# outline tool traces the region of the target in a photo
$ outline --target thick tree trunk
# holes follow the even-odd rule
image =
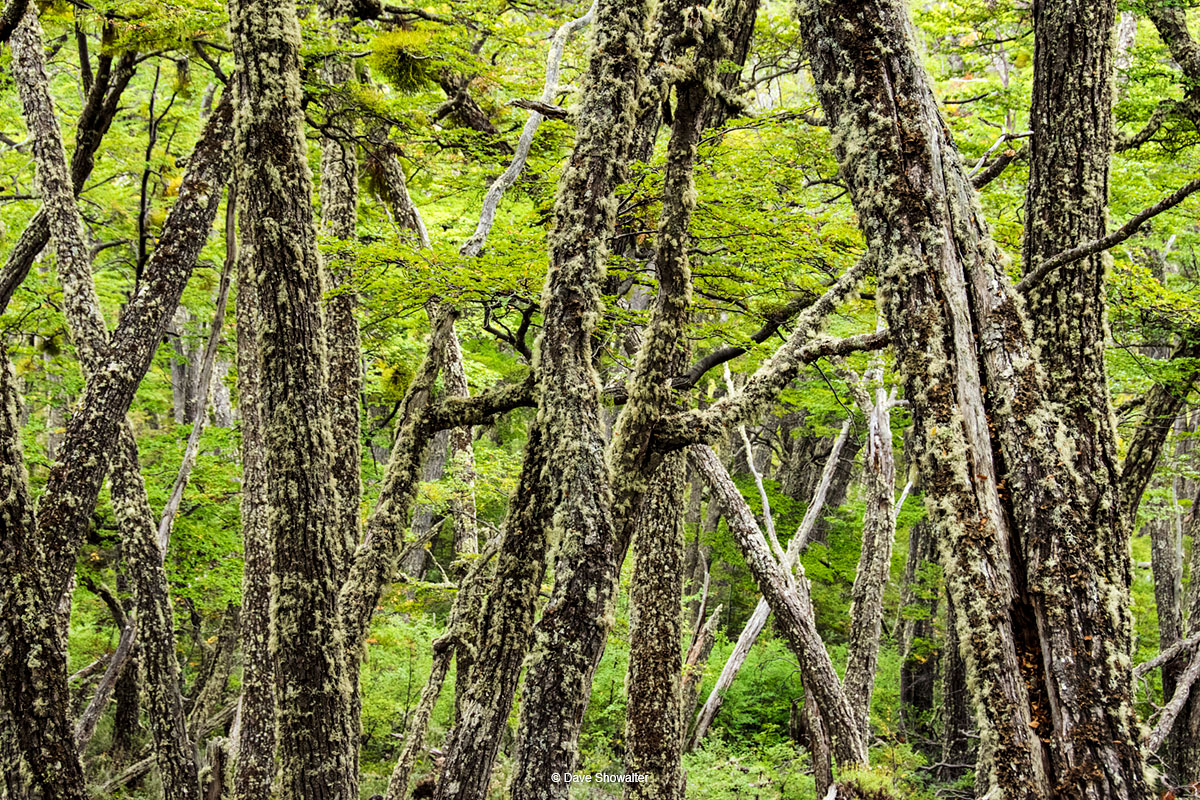
[[[796,9],[842,169],[872,251],[885,270],[880,279],[886,313],[916,424],[921,478],[959,618],[960,636],[981,735],[978,791],[995,791],[997,798],[1092,797],[1145,797],[1147,792],[1133,709],[1129,664],[1128,542],[1111,526],[1088,545],[1090,519],[1084,490],[1070,469],[1069,436],[1056,419],[1019,304],[974,199],[974,190],[947,132],[910,38],[907,14],[898,3],[880,0],[855,8],[830,0],[801,0]]]
[[[229,10],[231,37],[238,69],[235,90],[239,99],[235,143],[238,166],[239,215],[246,271],[257,292],[261,413],[266,451],[267,523],[273,558],[270,647],[274,670],[281,800],[350,800],[356,796],[351,752],[345,631],[338,623],[338,583],[345,566],[346,541],[335,507],[339,496],[330,472],[335,453],[327,388],[328,356],[322,301],[321,269],[311,202],[312,184],[307,160],[300,78],[299,29],[294,2],[269,3],[264,0],[232,0]]]
[[[624,800],[638,798],[672,800],[683,800],[684,778],[681,763],[683,728],[681,684],[682,588],[683,529],[679,501],[685,485],[686,459],[682,453],[673,453],[662,461],[643,500],[633,538],[634,562],[630,593],[630,656],[627,679],[626,742],[625,772],[647,775],[646,781],[625,785]]]

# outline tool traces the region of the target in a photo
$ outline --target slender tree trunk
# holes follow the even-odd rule
[[[685,485],[686,459],[682,453],[673,453],[662,461],[642,503],[633,538],[634,566],[631,581],[630,612],[630,656],[627,679],[626,744],[625,772],[647,775],[646,781],[625,785],[624,800],[638,798],[674,800],[683,799],[684,779],[681,762],[683,729],[681,686],[682,588],[683,529],[679,502]]]
[[[270,650],[274,667],[280,800],[350,800],[356,798],[349,732],[350,691],[347,679],[345,630],[338,623],[338,583],[345,566],[346,541],[335,507],[339,497],[330,471],[336,453],[327,390],[328,362],[320,262],[311,202],[312,184],[307,159],[300,84],[299,29],[294,2],[269,3],[264,0],[232,0],[229,9],[231,37],[237,65],[238,112],[235,145],[242,242],[247,274],[256,288],[261,410],[266,451],[267,525],[273,559]]]
[[[603,0],[597,6],[589,68],[584,79],[575,150],[560,183],[542,311],[543,334],[533,367],[541,396],[538,419],[532,428],[517,496],[511,507],[495,585],[482,619],[479,653],[462,719],[454,732],[437,795],[440,800],[483,797],[524,654],[551,523],[561,541],[560,564],[592,564],[573,573],[562,573],[537,629],[538,650],[531,662],[523,702],[513,792],[518,797],[542,797],[556,791],[565,795],[567,785],[547,782],[548,774],[573,770],[575,740],[594,663],[591,643],[606,632],[602,610],[607,607],[608,593],[572,591],[613,561],[611,505],[599,411],[599,387],[592,359],[592,335],[599,309],[605,243],[616,221],[612,198],[628,149],[641,66],[641,41],[647,7],[642,2],[628,6]],[[549,492],[550,498],[532,498],[524,492]],[[582,615],[587,629],[573,623]]]
[[[883,364],[878,360],[870,375],[874,385],[874,399],[869,398],[865,390],[855,391],[855,398],[867,418],[867,436],[863,474],[866,507],[863,523],[861,552],[852,589],[851,620],[848,648],[849,656],[843,681],[844,689],[856,715],[859,729],[865,737],[870,734],[870,709],[882,632],[883,594],[888,582],[896,525],[894,456],[890,420],[890,399],[883,383]]]
[[[266,480],[266,442],[261,407],[261,376],[258,361],[258,304],[256,290],[247,258],[238,259],[236,307],[237,341],[237,370],[240,423],[240,448],[242,475],[240,511],[244,562],[241,619],[242,687],[239,710],[239,722],[234,750],[233,800],[269,800],[275,775],[275,722],[274,675],[269,645],[270,627],[270,581],[272,570],[272,554],[267,521],[269,511]],[[233,229],[227,229],[227,236],[235,236]]]
[[[842,768],[865,765],[867,761],[866,740],[858,728],[853,710],[817,630],[807,582],[800,565],[796,565],[797,574],[794,579],[785,567],[775,562],[749,508],[717,457],[708,446],[696,446],[689,451],[689,459],[704,475],[715,497],[722,503],[731,532],[776,619],[776,624],[798,659],[807,687],[812,691],[831,736],[833,754]]]
[[[723,607],[719,606],[710,614],[703,627],[699,628],[684,660],[681,689],[681,732],[685,747],[689,740],[689,734],[694,711],[704,677],[708,660],[715,642],[715,638]]]
[[[940,766],[937,773],[940,780],[951,782],[975,770],[977,751],[972,739],[973,729],[971,723],[970,693],[967,684],[967,670],[961,651],[956,611],[953,600],[947,595],[946,610],[946,643],[943,661],[942,704],[943,742]]]
[[[697,749],[721,707],[725,694],[732,685],[758,637],[764,628],[772,607],[766,596],[760,598],[750,618],[745,625],[705,704],[696,719],[688,750]],[[790,540],[781,568],[790,572],[809,541],[825,507],[828,493],[841,462],[841,457],[849,437],[852,422],[848,418],[843,425],[839,434],[833,441],[822,472],[816,483],[808,508],[796,532]]]

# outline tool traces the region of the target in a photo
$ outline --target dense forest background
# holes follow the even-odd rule
[[[614,488],[598,494],[628,547],[613,597],[586,595],[604,629],[575,732],[560,735],[579,775],[655,772],[645,797],[680,797],[681,780],[655,773],[665,752],[686,775],[686,798],[823,798],[835,775],[847,797],[1034,797],[1003,777],[1011,752],[982,715],[988,691],[964,638],[979,622],[947,595],[946,569],[963,550],[937,515],[947,506],[929,462],[947,447],[895,349],[896,315],[869,210],[901,189],[861,185],[853,154],[878,147],[830,124],[838,103],[810,59],[819,16],[888,20],[899,4],[739,0],[705,5],[473,0],[425,5],[221,2],[29,2],[8,3],[0,60],[0,242],[8,431],[3,464],[5,617],[21,621],[40,602],[50,623],[6,628],[0,798],[268,797],[276,767],[273,718],[257,719],[271,766],[255,786],[238,759],[253,715],[278,703],[280,798],[433,796],[437,776],[472,772],[449,734],[475,700],[466,671],[501,661],[485,639],[488,630],[577,640],[549,627],[591,557],[567,491],[529,485],[530,455],[555,423],[584,450],[648,434],[627,406],[683,415],[675,440],[700,430],[708,455],[667,456],[653,486],[637,451],[609,458]],[[1075,32],[1049,46],[1051,11],[1023,0],[911,1],[907,31],[1010,285],[1064,247],[1031,240],[1030,217],[1077,220],[1070,247],[1118,232],[1075,263],[1099,264],[1095,296],[1076,286],[1028,302],[1028,315],[1057,316],[1033,337],[1044,351],[1086,349],[1078,339],[1048,339],[1078,319],[1098,319],[1102,395],[1086,395],[1053,366],[1044,381],[1076,393],[1060,414],[1114,423],[1116,449],[1096,459],[1140,476],[1113,504],[1124,508],[1116,550],[1086,548],[1060,582],[1114,569],[1104,553],[1125,552],[1127,575],[1105,590],[1127,691],[1045,698],[1034,690],[1038,663],[1022,660],[1033,734],[1065,751],[1072,734],[1045,705],[1121,707],[1130,715],[1129,754],[1051,770],[1057,797],[1200,797],[1199,649],[1200,414],[1192,384],[1200,366],[1196,200],[1200,104],[1200,12],[1176,2],[1063,3]],[[567,704],[514,682],[496,720],[473,730],[494,749],[476,793],[443,779],[438,797],[563,796],[546,774],[528,791],[532,703],[568,717]],[[322,707],[288,678],[322,648],[349,654],[335,688],[353,710],[341,733],[358,743],[349,791],[334,792],[327,774],[291,779],[323,759],[321,738],[286,738]],[[319,453],[324,434],[334,459],[292,468],[343,483],[314,507],[356,533],[324,550],[271,538],[298,518],[263,482],[287,467],[279,453]],[[798,598],[843,686],[813,688],[825,675],[761,593]],[[301,577],[318,587],[359,580],[369,589],[325,615],[285,617]],[[94,451],[80,411],[130,369],[126,426],[120,400],[94,413],[117,420]],[[523,554],[511,543],[534,515],[521,498],[545,495],[559,513],[542,551]],[[555,282],[582,252],[601,254],[604,273],[557,306]],[[1076,69],[1112,127],[1083,134],[1056,117],[1080,106]],[[1045,134],[1051,161],[1085,177],[1071,194],[1047,195],[1034,139]],[[519,563],[526,564],[529,617],[506,623],[497,610]],[[848,699],[868,761],[847,742],[825,697]],[[570,418],[587,370],[595,369],[595,430]],[[283,212],[310,216],[319,258],[285,224],[267,241]],[[303,125],[303,180],[280,170],[296,126]],[[620,25],[644,27],[643,57],[621,62]],[[88,474],[100,492],[83,510],[57,498]],[[68,592],[21,599],[57,563]],[[320,386],[271,365],[307,352]],[[68,204],[83,221],[82,247],[65,259]],[[624,785],[573,785],[571,797],[620,796]],[[670,720],[638,691],[665,680]],[[289,17],[301,38],[256,23],[255,15]],[[1112,633],[1069,617],[1080,644]],[[1089,66],[1073,57],[1093,39],[1109,52]],[[1107,173],[1089,184],[1085,162],[1098,147]],[[361,651],[348,621],[350,601],[363,607]],[[308,324],[286,314],[321,292]],[[294,400],[293,417],[247,420]],[[1031,610],[1016,632],[1054,628]],[[388,542],[361,571],[354,554]],[[1057,437],[1083,454],[1087,432]],[[1141,779],[1111,780],[1133,758]],[[442,414],[440,427],[416,421],[428,406]],[[293,286],[286,259],[311,266]],[[328,422],[304,444],[308,417]],[[1060,85],[1039,85],[1058,60]]]

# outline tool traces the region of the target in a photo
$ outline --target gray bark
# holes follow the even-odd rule
[[[241,619],[242,689],[239,705],[237,731],[234,739],[234,771],[232,794],[233,800],[269,800],[275,774],[275,701],[273,691],[274,675],[269,646],[270,624],[270,581],[272,570],[272,551],[267,524],[266,445],[261,408],[261,377],[258,361],[258,304],[256,290],[247,259],[239,257],[236,303],[238,388],[240,424],[241,492],[240,512],[243,550],[242,604]],[[227,237],[235,234],[228,228]]]
[[[644,799],[683,800],[684,778],[681,761],[684,727],[680,647],[682,634],[683,530],[679,500],[683,493],[686,474],[686,460],[682,453],[673,453],[662,461],[645,495],[633,537],[634,565],[631,580],[630,607],[630,653],[627,677],[626,746],[625,771],[648,776],[644,782],[625,785],[624,800]]]
[[[688,748],[696,750],[719,711],[726,693],[735,680],[751,649],[764,628],[772,607],[766,596],[760,598],[750,618],[745,625],[704,706],[697,716]],[[849,437],[852,421],[847,419],[833,442],[805,514],[796,532],[789,541],[787,550],[779,564],[784,571],[790,573],[800,555],[805,549],[826,505],[828,492],[841,461],[843,452]]]
[[[299,29],[294,2],[269,3],[264,0],[234,0],[229,5],[231,39],[238,70],[234,88],[238,98],[235,142],[241,240],[247,274],[256,289],[260,402],[266,451],[267,525],[273,559],[270,649],[274,670],[281,800],[348,800],[357,796],[349,736],[350,687],[346,677],[346,631],[338,623],[338,580],[345,567],[346,533],[338,526],[338,494],[331,472],[335,451],[327,386],[329,358],[322,301],[321,267],[311,202],[312,180],[307,160],[300,76]]]
[[[776,622],[798,660],[807,685],[811,689],[829,730],[833,754],[842,768],[867,764],[866,740],[858,728],[853,710],[822,641],[816,630],[814,614],[802,568],[798,566],[795,578],[781,565],[774,561],[750,510],[715,454],[706,446],[696,446],[689,451],[689,460],[704,476],[714,494],[722,504],[734,538],[772,611],[776,616]]]

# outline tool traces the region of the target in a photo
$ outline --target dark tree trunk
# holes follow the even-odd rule
[[[646,781],[625,786],[624,800],[639,799],[683,800],[683,773],[681,763],[684,723],[681,692],[682,580],[683,530],[679,500],[683,493],[687,461],[682,453],[673,453],[662,461],[642,503],[633,537],[634,564],[630,592],[630,657],[627,677],[626,742],[625,772],[647,775]]]
[[[967,669],[962,657],[957,616],[953,600],[947,596],[946,609],[946,642],[942,664],[942,750],[940,766],[937,773],[940,780],[949,782],[975,771],[977,748],[973,737],[974,729],[971,722],[973,713],[970,707],[971,698],[967,683]]]
[[[272,556],[267,520],[269,510],[266,481],[266,446],[261,407],[261,379],[258,361],[258,300],[247,259],[239,259],[236,303],[238,388],[241,442],[242,491],[240,511],[244,562],[241,621],[242,683],[237,734],[234,746],[233,800],[269,800],[275,773],[275,724],[274,675],[269,647],[270,619],[269,611]]]
[[[327,388],[328,354],[322,303],[322,284],[301,100],[299,30],[294,2],[269,3],[264,0],[233,0],[229,8],[231,37],[237,65],[238,116],[235,141],[239,211],[245,272],[256,289],[261,411],[266,452],[267,524],[273,560],[270,645],[275,683],[281,800],[349,800],[357,797],[347,716],[350,706],[343,630],[338,623],[338,585],[347,545],[335,509],[338,494],[330,472],[335,453]]]

